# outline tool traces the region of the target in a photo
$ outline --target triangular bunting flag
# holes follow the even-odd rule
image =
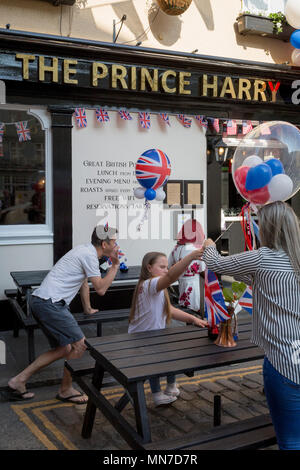
[[[218,133],[220,129],[219,124],[219,119],[213,118],[208,118],[208,120],[211,125],[217,133]]]
[[[251,121],[243,121],[242,124],[242,134],[244,135],[251,131],[253,128]]]
[[[19,142],[23,142],[26,141],[31,140],[30,129],[29,131],[28,125],[28,121],[22,121],[20,122],[16,122],[15,125],[16,127],[19,140]]]
[[[75,108],[75,115],[76,123],[78,128],[83,128],[87,127],[87,118],[86,113],[84,108]]]
[[[165,123],[170,126],[169,116],[168,114],[160,113],[160,116]]]
[[[150,114],[148,113],[139,112],[139,119],[141,127],[145,129],[149,129],[151,126],[150,118]]]
[[[192,123],[192,120],[186,117],[185,115],[181,114],[179,115],[177,115],[177,116],[179,120],[185,128],[190,128]]]
[[[207,129],[208,125],[208,121],[207,120],[204,116],[200,115],[196,115],[195,118],[199,123],[199,124],[202,128]]]
[[[5,124],[0,122],[0,144],[3,140],[3,137],[5,128]]]
[[[97,121],[101,123],[104,122],[108,122],[110,119],[107,111],[101,108],[97,108],[95,111]]]
[[[119,113],[120,117],[124,120],[132,120],[132,118],[130,114],[125,110],[120,110]]]
[[[230,120],[228,121],[227,122],[227,135],[236,135],[237,133],[237,124],[235,120]]]

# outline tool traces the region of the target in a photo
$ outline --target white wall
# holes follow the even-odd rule
[[[143,255],[148,251],[161,251],[169,253],[174,245],[173,234],[173,216],[167,221],[171,211],[164,209],[162,219],[157,223],[158,218],[157,213],[150,217],[149,224],[145,221],[142,232],[137,232],[137,227],[143,215],[143,201],[135,199],[125,201],[125,205],[135,204],[141,207],[134,212],[123,212],[122,216],[112,209],[106,213],[87,209],[87,204],[98,203],[108,205],[107,196],[122,196],[133,198],[133,188],[137,186],[134,167],[139,156],[145,151],[152,148],[159,148],[167,154],[171,162],[172,167],[170,179],[191,180],[204,180],[204,206],[196,211],[198,219],[206,231],[206,140],[204,132],[193,118],[192,128],[184,128],[175,116],[170,116],[171,127],[161,121],[159,115],[151,114],[151,130],[145,130],[140,127],[137,113],[130,113],[134,120],[128,122],[122,121],[116,111],[109,111],[110,122],[102,124],[96,124],[93,110],[87,110],[88,127],[80,130],[74,126],[72,143],[73,149],[72,171],[73,193],[73,245],[89,242],[93,228],[99,223],[110,217],[113,222],[109,224],[114,226],[114,217],[120,231],[120,245],[126,255],[128,265],[139,264]],[[99,171],[113,169],[119,173],[111,176],[111,183],[105,184],[87,184],[94,178],[103,178],[96,174],[100,167],[90,166],[84,166],[84,161],[97,162],[103,162]],[[93,186],[103,188],[103,192],[93,193],[82,193],[80,188]],[[122,162],[127,162],[126,168],[115,168],[107,166],[106,162]],[[114,180],[123,177],[129,179],[129,183],[119,184]],[[163,203],[153,202],[151,206],[159,211]],[[124,227],[117,216],[123,217],[129,216]],[[121,172],[130,173],[130,175],[120,175]]]
[[[7,289],[14,289],[16,287],[9,273],[13,271],[34,270],[45,270],[50,269],[53,265],[53,244],[42,244],[40,245],[12,245],[0,246],[0,260],[1,265],[0,284],[0,299],[5,299],[4,290]]]

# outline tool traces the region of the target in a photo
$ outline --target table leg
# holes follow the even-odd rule
[[[132,398],[134,403],[133,404],[135,411],[136,422],[137,430],[138,434],[142,436],[144,443],[151,442],[151,433],[149,423],[148,415],[144,390],[144,386],[143,382],[139,382],[129,386],[128,388],[130,395]]]
[[[86,409],[82,431],[82,438],[90,438],[92,431],[95,418],[96,410],[97,409],[90,398],[89,398]],[[96,363],[92,381],[93,385],[100,391],[102,385],[104,374],[104,369],[100,365]]]

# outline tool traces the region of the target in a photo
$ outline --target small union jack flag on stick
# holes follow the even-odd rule
[[[168,116],[168,114],[160,113],[160,116],[165,123],[170,126],[169,114]]]
[[[231,317],[227,310],[223,294],[217,278],[214,272],[207,270],[205,272],[205,316],[209,324],[212,328],[219,323],[227,320]]]
[[[3,137],[5,128],[5,124],[4,123],[0,123],[0,143],[3,141]]]
[[[84,108],[76,108],[75,111],[75,115],[76,123],[78,128],[83,128],[87,127],[87,118],[86,113]]]
[[[120,117],[124,120],[132,120],[132,118],[130,114],[128,114],[130,113],[124,110],[120,110],[119,113]]]
[[[145,129],[149,129],[151,126],[150,118],[150,114],[148,113],[139,112],[139,118],[141,127]]]
[[[97,121],[100,122],[108,122],[110,119],[107,111],[101,108],[97,108],[95,112]]]
[[[208,125],[208,121],[207,120],[204,116],[198,115],[196,115],[195,118],[199,123],[199,125],[205,129],[207,129]]]
[[[179,120],[185,128],[190,128],[192,123],[192,119],[187,118],[185,115],[181,114],[177,116]]]
[[[30,129],[29,131],[28,125],[28,121],[21,121],[23,122],[19,122],[15,123],[19,140],[19,142],[23,142],[26,141],[31,140]]]
[[[242,124],[242,134],[244,135],[251,131],[253,128],[251,121],[243,121]]]
[[[248,285],[243,294],[240,298],[239,301],[239,305],[249,313],[252,314],[253,301],[252,300],[252,288],[249,286]]]

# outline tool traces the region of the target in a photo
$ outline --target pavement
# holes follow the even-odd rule
[[[81,429],[86,405],[75,405],[58,401],[55,397],[62,374],[64,361],[60,360],[34,375],[28,384],[28,389],[34,390],[35,396],[33,400],[12,403],[5,400],[4,390],[10,377],[15,375],[27,366],[27,336],[24,330],[20,330],[19,338],[14,338],[12,331],[0,332],[0,339],[6,344],[6,364],[0,366],[0,414],[1,418],[0,437],[0,450],[98,450],[125,451],[130,449],[124,440],[102,414],[97,409],[92,438],[86,439],[81,438]],[[153,442],[160,441],[182,436],[199,428],[206,434],[213,428],[213,402],[215,393],[221,395],[222,409],[221,424],[226,424],[268,413],[265,397],[263,393],[262,360],[222,368],[207,370],[198,374],[191,378],[184,375],[176,377],[181,393],[177,401],[166,407],[154,407],[148,383],[144,384]],[[103,335],[127,332],[127,321],[112,324],[103,324]],[[104,393],[112,404],[116,403],[123,393],[123,388],[114,386],[106,389]],[[36,330],[36,351],[37,355],[48,349],[48,343],[41,330]],[[123,412],[130,423],[135,427],[133,407],[129,404]],[[96,325],[87,325],[82,327],[86,337],[96,336]],[[267,450],[277,450],[278,446],[272,446]]]

